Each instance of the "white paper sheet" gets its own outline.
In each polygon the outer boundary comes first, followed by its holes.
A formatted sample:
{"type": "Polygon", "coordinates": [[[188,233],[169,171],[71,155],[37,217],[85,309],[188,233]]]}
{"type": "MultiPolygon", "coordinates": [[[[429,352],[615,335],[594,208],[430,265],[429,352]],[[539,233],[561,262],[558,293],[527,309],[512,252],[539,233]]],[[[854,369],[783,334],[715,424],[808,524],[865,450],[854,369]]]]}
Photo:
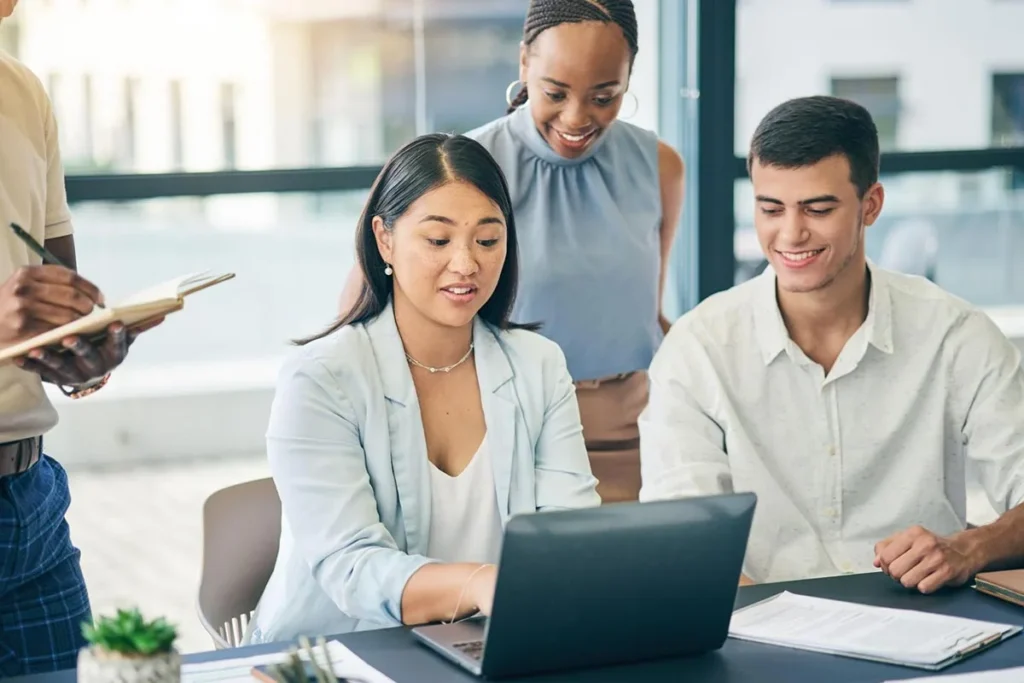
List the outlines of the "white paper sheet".
{"type": "Polygon", "coordinates": [[[1019,626],[992,623],[915,611],[876,607],[783,592],[773,598],[737,611],[733,615],[729,633],[731,637],[782,646],[877,660],[913,666],[934,667],[977,645],[1006,636],[1020,630],[1019,626]]]}
{"type": "MultiPolygon", "coordinates": [[[[284,662],[288,657],[288,651],[269,654],[199,663],[186,664],[182,666],[181,683],[250,683],[254,681],[251,671],[253,666],[284,662]]],[[[346,647],[337,641],[328,641],[325,646],[336,676],[340,679],[347,678],[355,679],[362,683],[394,683],[394,681],[372,667],[346,647]]],[[[323,652],[321,648],[313,647],[314,655],[323,665],[323,652]]]]}
{"type": "MultiPolygon", "coordinates": [[[[915,683],[1020,683],[1024,680],[1024,667],[1013,667],[1015,668],[971,673],[946,675],[913,679],[915,683]]],[[[900,683],[911,679],[900,679],[883,682],[886,683],[900,683]]]]}

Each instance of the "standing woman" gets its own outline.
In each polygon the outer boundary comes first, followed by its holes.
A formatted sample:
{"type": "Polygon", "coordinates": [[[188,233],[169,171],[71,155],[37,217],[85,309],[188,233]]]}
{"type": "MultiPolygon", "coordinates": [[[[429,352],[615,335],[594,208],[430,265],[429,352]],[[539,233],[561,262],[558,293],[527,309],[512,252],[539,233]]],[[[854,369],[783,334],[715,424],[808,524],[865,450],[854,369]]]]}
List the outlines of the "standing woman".
{"type": "Polygon", "coordinates": [[[636,500],[640,488],[638,416],[648,400],[647,369],[669,325],[660,310],[667,264],[683,201],[684,167],[680,155],[651,132],[617,119],[627,95],[631,70],[638,50],[636,18],[631,0],[531,0],[520,53],[520,80],[508,87],[509,115],[468,134],[481,142],[499,162],[509,182],[517,223],[520,227],[521,279],[514,319],[542,322],[541,332],[561,345],[576,385],[587,447],[603,502],[636,500]]]}
{"type": "MultiPolygon", "coordinates": [[[[469,133],[494,155],[507,178],[520,237],[521,278],[512,320],[541,323],[540,332],[561,346],[576,384],[586,444],[603,502],[637,500],[640,484],[638,416],[648,400],[647,368],[669,325],[660,309],[669,255],[683,201],[684,167],[680,155],[650,132],[619,119],[638,47],[635,11],[631,0],[530,0],[521,47],[519,80],[508,87],[509,114],[469,133]]],[[[342,299],[343,313],[350,309],[361,287],[361,273],[353,272],[342,299]]]]}

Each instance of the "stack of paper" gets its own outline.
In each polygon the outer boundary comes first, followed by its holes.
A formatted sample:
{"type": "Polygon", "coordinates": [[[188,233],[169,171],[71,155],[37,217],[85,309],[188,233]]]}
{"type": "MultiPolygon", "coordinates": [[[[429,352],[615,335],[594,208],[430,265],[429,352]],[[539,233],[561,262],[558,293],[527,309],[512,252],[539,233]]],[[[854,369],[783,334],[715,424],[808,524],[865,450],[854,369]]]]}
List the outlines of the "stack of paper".
{"type": "Polygon", "coordinates": [[[914,611],[868,606],[783,592],[766,600],[736,611],[732,618],[729,635],[734,638],[793,648],[928,669],[940,669],[1020,632],[1021,626],[992,623],[914,611]]]}
{"type": "MultiPolygon", "coordinates": [[[[284,662],[288,657],[288,652],[279,652],[270,654],[182,665],[181,683],[253,683],[252,670],[254,666],[284,662]]],[[[329,641],[326,645],[326,652],[339,683],[347,679],[364,683],[395,683],[392,680],[373,668],[338,641],[329,641]]],[[[322,665],[324,661],[323,648],[314,647],[313,651],[316,658],[322,665]]],[[[305,659],[304,652],[299,654],[305,659]]]]}

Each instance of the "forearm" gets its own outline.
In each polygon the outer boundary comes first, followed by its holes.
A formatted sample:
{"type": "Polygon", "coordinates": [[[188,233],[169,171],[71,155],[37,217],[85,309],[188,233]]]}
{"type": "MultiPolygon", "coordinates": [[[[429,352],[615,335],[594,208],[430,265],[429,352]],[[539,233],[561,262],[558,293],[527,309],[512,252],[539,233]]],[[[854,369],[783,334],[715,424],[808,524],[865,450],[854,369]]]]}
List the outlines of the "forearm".
{"type": "Polygon", "coordinates": [[[955,535],[951,540],[954,546],[970,559],[974,574],[981,571],[997,569],[1024,561],[1024,503],[1009,510],[993,523],[980,527],[966,530],[955,535]]]}
{"type": "Polygon", "coordinates": [[[422,567],[411,576],[405,586],[401,597],[402,621],[405,625],[412,625],[463,618],[474,613],[478,610],[472,590],[474,582],[482,573],[480,564],[470,563],[442,564],[432,563],[422,567]]]}

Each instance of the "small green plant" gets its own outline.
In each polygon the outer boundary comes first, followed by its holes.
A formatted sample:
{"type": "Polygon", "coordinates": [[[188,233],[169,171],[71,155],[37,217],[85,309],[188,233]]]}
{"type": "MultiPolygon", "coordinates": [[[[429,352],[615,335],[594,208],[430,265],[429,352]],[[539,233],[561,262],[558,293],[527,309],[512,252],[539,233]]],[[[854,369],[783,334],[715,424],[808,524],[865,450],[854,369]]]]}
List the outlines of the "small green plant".
{"type": "Polygon", "coordinates": [[[162,617],[149,622],[145,621],[137,607],[130,610],[119,609],[114,617],[101,617],[92,624],[87,622],[83,624],[82,631],[85,638],[91,645],[109,652],[130,656],[146,656],[171,652],[177,634],[176,629],[162,617]]]}

